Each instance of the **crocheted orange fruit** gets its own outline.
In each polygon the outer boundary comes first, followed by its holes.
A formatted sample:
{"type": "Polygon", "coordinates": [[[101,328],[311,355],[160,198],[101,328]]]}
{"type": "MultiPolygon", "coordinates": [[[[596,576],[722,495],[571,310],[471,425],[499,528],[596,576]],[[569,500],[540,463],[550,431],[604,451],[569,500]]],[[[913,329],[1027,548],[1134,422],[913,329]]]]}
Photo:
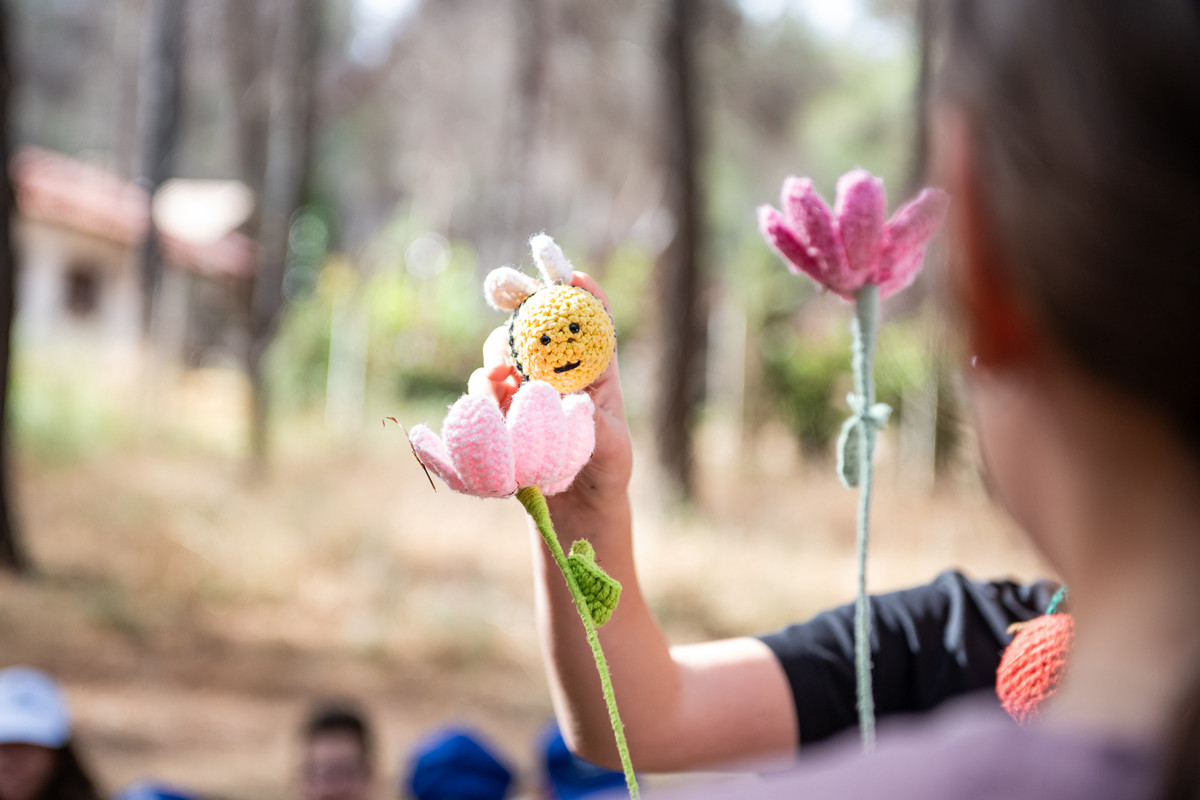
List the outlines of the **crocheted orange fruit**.
{"type": "Polygon", "coordinates": [[[564,394],[580,390],[600,376],[608,366],[615,348],[615,334],[612,320],[598,298],[580,287],[552,285],[540,289],[526,299],[514,312],[508,324],[508,341],[515,367],[524,378],[546,381],[564,394]]]}
{"type": "Polygon", "coordinates": [[[1055,693],[1064,672],[1073,637],[1074,621],[1069,614],[1057,613],[1038,617],[1023,625],[1005,651],[997,673],[997,693],[1004,708],[1018,723],[1025,723],[1037,716],[1046,700],[1055,693]]]}

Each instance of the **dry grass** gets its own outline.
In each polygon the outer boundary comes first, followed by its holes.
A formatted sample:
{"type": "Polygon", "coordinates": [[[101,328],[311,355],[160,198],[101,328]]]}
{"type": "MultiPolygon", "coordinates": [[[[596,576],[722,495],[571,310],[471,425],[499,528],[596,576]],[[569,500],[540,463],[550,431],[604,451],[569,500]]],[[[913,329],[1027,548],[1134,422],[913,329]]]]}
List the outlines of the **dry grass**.
{"type": "MultiPolygon", "coordinates": [[[[282,432],[270,476],[252,482],[229,444],[238,440],[235,397],[207,386],[198,398],[177,398],[172,417],[141,421],[141,437],[68,459],[18,458],[17,498],[26,535],[41,573],[35,581],[0,580],[0,631],[6,663],[27,662],[52,670],[68,685],[83,746],[110,789],[145,775],[173,781],[219,797],[286,797],[295,756],[294,730],[311,698],[328,694],[356,696],[369,706],[381,731],[381,757],[391,780],[400,754],[424,731],[447,720],[467,721],[509,745],[512,758],[528,770],[534,734],[551,714],[534,633],[528,541],[519,505],[432,492],[397,427],[373,428],[357,443],[334,443],[313,425],[297,423],[282,432]]],[[[701,497],[696,511],[670,516],[658,503],[659,490],[643,453],[635,482],[639,565],[648,594],[672,639],[680,641],[769,630],[852,597],[854,496],[838,486],[829,467],[799,464],[787,437],[768,431],[756,447],[739,449],[728,433],[712,427],[701,448],[701,497]]],[[[1035,576],[1039,566],[977,488],[966,482],[923,496],[907,496],[884,451],[876,500],[871,583],[877,591],[914,584],[953,564],[979,575],[1035,576]]]]}

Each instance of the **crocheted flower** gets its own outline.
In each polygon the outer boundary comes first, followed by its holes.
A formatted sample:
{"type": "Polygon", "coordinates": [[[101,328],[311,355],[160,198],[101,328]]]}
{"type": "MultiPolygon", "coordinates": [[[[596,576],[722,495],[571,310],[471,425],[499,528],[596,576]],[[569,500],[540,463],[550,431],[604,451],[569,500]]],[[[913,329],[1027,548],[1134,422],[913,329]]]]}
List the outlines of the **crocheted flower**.
{"type": "Polygon", "coordinates": [[[555,388],[542,381],[523,382],[513,399],[506,417],[491,398],[464,395],[452,405],[444,421],[441,438],[424,425],[413,426],[409,439],[420,461],[455,491],[479,497],[508,497],[523,487],[537,486],[548,496],[566,490],[590,457],[594,446],[593,401],[585,394],[575,394],[561,397],[555,388]]]}
{"type": "Polygon", "coordinates": [[[760,231],[795,272],[803,272],[831,291],[849,300],[866,284],[878,285],[882,299],[908,286],[920,270],[927,245],[942,224],[950,198],[939,189],[925,189],[886,221],[886,193],[882,181],[861,169],[844,174],[837,183],[837,195],[833,212],[806,178],[789,177],[784,183],[781,198],[782,212],[765,205],[758,210],[760,231]]]}

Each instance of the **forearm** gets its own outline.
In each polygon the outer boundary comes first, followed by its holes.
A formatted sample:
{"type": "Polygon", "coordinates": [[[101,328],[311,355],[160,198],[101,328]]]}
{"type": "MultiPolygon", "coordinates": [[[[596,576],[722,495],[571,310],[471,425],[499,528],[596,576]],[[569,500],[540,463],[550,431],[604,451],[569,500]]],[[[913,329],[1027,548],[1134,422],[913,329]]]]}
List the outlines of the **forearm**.
{"type": "MultiPolygon", "coordinates": [[[[679,697],[679,676],[663,634],[654,621],[637,582],[633,555],[629,499],[623,492],[602,503],[557,502],[550,497],[551,516],[564,549],[577,539],[585,538],[595,547],[597,563],[623,586],[617,610],[599,632],[635,766],[645,769],[647,760],[655,761],[655,742],[664,719],[679,697]]],[[[563,577],[537,532],[532,530],[539,632],[558,721],[571,748],[593,762],[615,767],[617,763],[616,749],[594,659],[576,609],[563,577]]]]}
{"type": "MultiPolygon", "coordinates": [[[[587,538],[596,549],[598,563],[624,586],[617,610],[599,633],[608,663],[634,766],[639,770],[659,772],[716,767],[750,759],[794,754],[797,738],[795,717],[786,678],[774,655],[759,640],[744,638],[671,648],[650,611],[635,574],[629,501],[624,494],[590,508],[576,502],[551,503],[551,512],[563,546],[579,538],[587,538]]],[[[616,748],[593,657],[563,578],[538,536],[534,543],[537,604],[541,637],[556,712],[570,747],[588,760],[615,768],[617,761],[616,748]]]]}

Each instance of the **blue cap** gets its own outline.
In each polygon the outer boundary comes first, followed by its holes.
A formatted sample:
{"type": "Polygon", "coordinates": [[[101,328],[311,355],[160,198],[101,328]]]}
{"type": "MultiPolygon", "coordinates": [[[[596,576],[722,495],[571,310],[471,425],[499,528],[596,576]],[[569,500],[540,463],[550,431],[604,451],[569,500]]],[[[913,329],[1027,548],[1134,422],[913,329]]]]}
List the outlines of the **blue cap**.
{"type": "Polygon", "coordinates": [[[445,728],[419,741],[410,755],[406,783],[412,795],[419,800],[501,800],[506,794],[513,780],[513,773],[483,741],[479,735],[467,729],[445,728]]]}
{"type": "Polygon", "coordinates": [[[0,743],[29,744],[55,749],[62,747],[68,742],[71,732],[71,722],[65,696],[55,680],[45,673],[29,667],[15,666],[0,670],[0,743]]]}
{"type": "Polygon", "coordinates": [[[543,731],[541,737],[541,750],[548,787],[554,800],[570,800],[625,787],[625,774],[597,766],[573,754],[567,747],[556,722],[552,722],[543,731]]]}
{"type": "Polygon", "coordinates": [[[140,781],[135,783],[114,795],[113,800],[197,800],[197,796],[165,785],[148,781],[140,781]]]}

